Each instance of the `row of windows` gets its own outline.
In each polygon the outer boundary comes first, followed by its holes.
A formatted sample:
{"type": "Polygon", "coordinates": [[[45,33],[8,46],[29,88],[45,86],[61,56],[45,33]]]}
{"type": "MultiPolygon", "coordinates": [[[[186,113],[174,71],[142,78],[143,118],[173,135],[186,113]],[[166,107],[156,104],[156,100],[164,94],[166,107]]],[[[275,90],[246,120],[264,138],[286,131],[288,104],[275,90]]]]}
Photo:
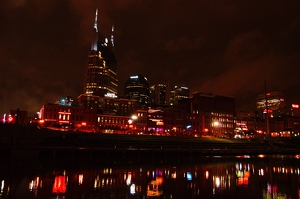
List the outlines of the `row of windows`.
{"type": "MultiPolygon", "coordinates": [[[[78,109],[64,109],[52,107],[45,107],[45,113],[46,111],[50,112],[51,111],[55,112],[59,112],[74,113],[72,114],[78,113],[79,115],[79,113],[83,114],[81,113],[90,114],[95,114],[95,112],[90,110],[78,109]]],[[[45,114],[47,114],[46,112],[45,114]]]]}
{"type": "Polygon", "coordinates": [[[137,116],[140,117],[144,117],[144,114],[146,117],[146,114],[142,113],[138,113],[137,116]]]}
{"type": "Polygon", "coordinates": [[[90,122],[94,122],[94,121],[93,117],[87,117],[83,118],[83,117],[81,114],[80,116],[78,115],[60,114],[55,114],[51,115],[53,114],[47,114],[46,112],[44,119],[49,119],[64,120],[81,121],[83,121],[84,118],[86,121],[90,122]]]}
{"type": "Polygon", "coordinates": [[[109,123],[113,124],[115,123],[118,124],[128,124],[128,122],[129,118],[120,118],[104,117],[98,117],[98,122],[103,123],[107,123],[111,124],[109,123]]]}

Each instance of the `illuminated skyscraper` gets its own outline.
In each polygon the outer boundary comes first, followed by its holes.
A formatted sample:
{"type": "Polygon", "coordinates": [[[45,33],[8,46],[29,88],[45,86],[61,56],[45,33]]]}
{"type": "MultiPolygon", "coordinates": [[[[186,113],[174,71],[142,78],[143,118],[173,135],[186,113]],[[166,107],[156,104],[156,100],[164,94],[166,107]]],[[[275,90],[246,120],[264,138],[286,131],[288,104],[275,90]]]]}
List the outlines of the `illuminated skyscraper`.
{"type": "Polygon", "coordinates": [[[169,82],[167,80],[162,83],[158,84],[156,84],[150,87],[150,101],[152,104],[161,105],[169,105],[170,101],[170,95],[169,82]]]}
{"type": "MultiPolygon", "coordinates": [[[[98,31],[97,22],[98,14],[98,10],[96,10],[95,20],[94,25],[94,35],[92,44],[91,49],[88,53],[88,60],[84,78],[84,93],[90,95],[103,96],[108,93],[112,93],[117,95],[118,82],[117,75],[117,64],[115,56],[113,50],[114,45],[113,34],[111,35],[111,39],[110,41],[106,38],[98,31]]],[[[112,27],[112,33],[114,31],[114,27],[112,27]]]]}
{"type": "Polygon", "coordinates": [[[124,91],[126,99],[133,99],[138,101],[140,105],[143,105],[148,103],[149,99],[149,85],[148,81],[146,77],[142,75],[131,75],[125,84],[125,91],[124,91]]]}

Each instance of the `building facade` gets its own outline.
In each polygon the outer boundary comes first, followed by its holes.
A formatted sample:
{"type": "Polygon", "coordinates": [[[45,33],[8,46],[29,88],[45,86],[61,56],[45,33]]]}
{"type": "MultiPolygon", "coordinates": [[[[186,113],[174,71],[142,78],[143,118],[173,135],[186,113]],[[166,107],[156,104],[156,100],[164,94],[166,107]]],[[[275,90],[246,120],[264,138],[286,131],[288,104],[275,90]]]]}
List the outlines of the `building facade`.
{"type": "Polygon", "coordinates": [[[188,87],[178,86],[174,86],[173,90],[170,93],[170,105],[178,104],[178,100],[185,98],[188,98],[189,96],[189,91],[188,87]]]}
{"type": "Polygon", "coordinates": [[[160,105],[169,105],[170,103],[170,92],[169,83],[168,81],[164,81],[163,83],[152,85],[150,88],[150,102],[151,104],[160,105]]]}
{"type": "Polygon", "coordinates": [[[124,92],[125,98],[135,100],[141,105],[145,105],[148,104],[149,100],[149,84],[147,79],[148,78],[142,75],[132,75],[132,77],[131,75],[127,81],[126,80],[124,92]]]}
{"type": "Polygon", "coordinates": [[[113,115],[126,116],[130,116],[136,111],[137,107],[137,101],[124,98],[116,98],[118,97],[112,94],[106,95],[105,97],[101,97],[93,95],[81,94],[78,98],[79,105],[84,107],[89,108],[96,110],[98,114],[113,115]]]}
{"type": "Polygon", "coordinates": [[[97,113],[95,109],[86,108],[84,107],[73,106],[69,106],[47,103],[49,104],[44,104],[40,110],[39,115],[39,125],[44,128],[53,129],[51,130],[67,131],[71,130],[73,131],[90,132],[94,132],[92,133],[98,132],[97,119],[97,113]]]}
{"type": "Polygon", "coordinates": [[[256,99],[256,106],[259,116],[263,118],[265,117],[266,111],[268,111],[269,117],[274,117],[274,111],[281,109],[285,107],[285,99],[282,93],[277,91],[273,92],[271,92],[264,94],[260,94],[256,99]]]}
{"type": "Polygon", "coordinates": [[[98,31],[97,23],[98,13],[97,9],[96,13],[94,25],[94,35],[92,44],[91,49],[88,53],[88,58],[87,65],[84,77],[84,93],[92,95],[103,96],[108,93],[112,93],[117,95],[118,84],[117,71],[117,64],[116,59],[114,53],[112,49],[114,47],[113,38],[112,36],[110,41],[106,38],[98,31]]]}

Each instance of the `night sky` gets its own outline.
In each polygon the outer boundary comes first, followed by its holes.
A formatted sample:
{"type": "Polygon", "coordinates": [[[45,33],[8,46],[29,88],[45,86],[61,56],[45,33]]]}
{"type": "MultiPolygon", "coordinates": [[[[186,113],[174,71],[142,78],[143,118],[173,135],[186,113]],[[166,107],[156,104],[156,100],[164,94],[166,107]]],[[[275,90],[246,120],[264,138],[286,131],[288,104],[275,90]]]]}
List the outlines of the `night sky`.
{"type": "Polygon", "coordinates": [[[111,26],[114,26],[115,55],[118,63],[119,96],[123,96],[124,85],[129,76],[135,74],[142,74],[148,77],[150,85],[168,80],[171,87],[177,85],[189,87],[191,93],[197,91],[205,93],[235,97],[237,110],[255,109],[255,100],[258,95],[265,92],[265,81],[267,86],[267,91],[281,91],[286,97],[286,103],[300,103],[300,97],[300,0],[281,1],[277,0],[238,0],[195,1],[159,0],[146,1],[128,0],[86,0],[82,1],[74,0],[2,0],[0,4],[0,64],[1,68],[0,79],[1,84],[0,99],[0,114],[18,108],[32,113],[38,111],[42,105],[48,102],[52,103],[65,96],[72,96],[76,98],[83,92],[83,79],[86,66],[88,52],[92,43],[95,9],[99,9],[98,28],[105,37],[110,37],[111,26]]]}

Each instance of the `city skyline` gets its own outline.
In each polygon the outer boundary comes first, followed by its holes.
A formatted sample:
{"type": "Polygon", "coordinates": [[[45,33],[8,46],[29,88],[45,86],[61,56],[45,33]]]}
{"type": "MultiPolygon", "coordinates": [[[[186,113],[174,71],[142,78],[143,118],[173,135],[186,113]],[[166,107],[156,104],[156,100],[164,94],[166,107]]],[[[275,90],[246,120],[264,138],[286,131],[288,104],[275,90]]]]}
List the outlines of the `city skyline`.
{"type": "Polygon", "coordinates": [[[253,1],[249,2],[216,2],[204,1],[187,4],[172,1],[160,2],[156,1],[148,2],[122,1],[106,1],[99,3],[93,0],[86,2],[79,3],[75,1],[45,1],[41,3],[33,1],[20,0],[0,3],[0,22],[2,26],[1,36],[0,59],[2,67],[1,80],[1,112],[7,112],[11,109],[19,108],[31,112],[38,111],[42,104],[52,102],[65,96],[78,97],[83,91],[83,82],[88,53],[93,36],[93,29],[95,10],[99,8],[98,29],[105,37],[110,37],[111,26],[114,26],[114,49],[118,65],[118,76],[119,82],[118,95],[123,97],[123,88],[128,77],[133,74],[142,74],[148,77],[150,85],[156,84],[166,79],[170,81],[171,86],[180,85],[189,87],[191,93],[198,91],[205,93],[235,97],[237,110],[255,109],[255,100],[257,96],[265,91],[264,82],[267,81],[267,92],[280,91],[290,103],[299,103],[299,66],[300,60],[299,53],[300,39],[299,32],[300,28],[298,8],[300,4],[298,1],[280,2],[253,1]]]}

